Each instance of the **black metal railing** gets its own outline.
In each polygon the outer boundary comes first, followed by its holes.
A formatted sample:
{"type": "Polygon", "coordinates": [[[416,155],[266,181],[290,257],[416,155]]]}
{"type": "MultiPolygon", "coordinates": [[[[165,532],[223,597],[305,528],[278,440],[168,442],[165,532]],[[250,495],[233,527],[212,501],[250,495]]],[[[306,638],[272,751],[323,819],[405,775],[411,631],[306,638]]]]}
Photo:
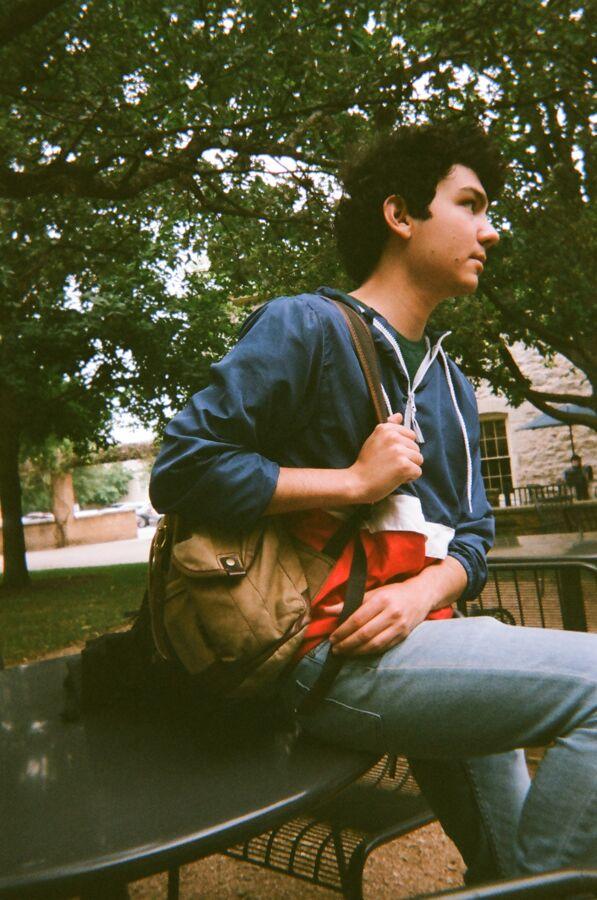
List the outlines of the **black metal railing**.
{"type": "Polygon", "coordinates": [[[548,558],[537,559],[521,559],[499,562],[490,562],[488,581],[480,596],[474,601],[460,604],[461,610],[465,615],[483,614],[494,615],[506,622],[526,626],[597,632],[597,562],[548,558]]]}
{"type": "Polygon", "coordinates": [[[563,503],[572,501],[575,495],[573,489],[568,485],[561,483],[552,483],[550,484],[531,484],[521,487],[512,488],[510,495],[510,505],[518,506],[523,505],[533,505],[538,503],[553,502],[563,503]]]}

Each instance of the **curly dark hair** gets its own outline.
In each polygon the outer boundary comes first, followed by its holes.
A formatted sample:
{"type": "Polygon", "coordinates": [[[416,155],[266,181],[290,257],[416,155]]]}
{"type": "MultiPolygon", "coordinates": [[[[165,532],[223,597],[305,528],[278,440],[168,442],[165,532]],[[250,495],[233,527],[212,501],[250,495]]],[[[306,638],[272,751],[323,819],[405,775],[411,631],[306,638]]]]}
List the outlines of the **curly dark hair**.
{"type": "Polygon", "coordinates": [[[403,198],[411,216],[421,220],[430,218],[429,204],[433,201],[438,183],[447,176],[454,164],[461,164],[475,171],[485,190],[490,202],[499,195],[505,181],[505,166],[499,150],[480,126],[473,124],[440,123],[418,126],[401,126],[366,146],[354,157],[346,162],[340,174],[344,193],[337,206],[334,222],[334,230],[338,250],[348,276],[360,284],[371,274],[379,260],[389,235],[383,212],[383,201],[393,193],[403,198]]]}

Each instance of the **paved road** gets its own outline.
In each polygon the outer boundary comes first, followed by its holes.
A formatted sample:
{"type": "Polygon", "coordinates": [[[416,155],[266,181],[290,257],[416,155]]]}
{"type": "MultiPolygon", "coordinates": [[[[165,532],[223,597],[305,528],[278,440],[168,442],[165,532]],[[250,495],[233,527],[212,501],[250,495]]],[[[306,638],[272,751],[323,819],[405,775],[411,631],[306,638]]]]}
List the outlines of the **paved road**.
{"type": "MultiPolygon", "coordinates": [[[[146,562],[148,558],[150,541],[155,531],[155,527],[147,527],[139,530],[137,539],[69,547],[49,550],[34,551],[27,554],[28,568],[33,570],[110,565],[122,563],[146,562]]],[[[597,532],[585,533],[582,540],[575,534],[558,534],[522,536],[516,538],[500,539],[489,556],[503,558],[518,558],[528,556],[580,556],[597,558],[597,532]]]]}

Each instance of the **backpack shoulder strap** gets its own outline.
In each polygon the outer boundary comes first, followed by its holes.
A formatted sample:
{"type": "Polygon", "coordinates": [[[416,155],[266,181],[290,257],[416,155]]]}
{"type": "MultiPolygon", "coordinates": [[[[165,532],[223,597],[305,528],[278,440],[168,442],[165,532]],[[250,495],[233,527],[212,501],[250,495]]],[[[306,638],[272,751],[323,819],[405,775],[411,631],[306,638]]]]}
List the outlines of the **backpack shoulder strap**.
{"type": "Polygon", "coordinates": [[[332,300],[345,318],[357,357],[367,384],[378,423],[385,423],[387,419],[386,405],[381,383],[379,363],[373,339],[366,323],[362,317],[349,305],[340,301],[332,300]]]}

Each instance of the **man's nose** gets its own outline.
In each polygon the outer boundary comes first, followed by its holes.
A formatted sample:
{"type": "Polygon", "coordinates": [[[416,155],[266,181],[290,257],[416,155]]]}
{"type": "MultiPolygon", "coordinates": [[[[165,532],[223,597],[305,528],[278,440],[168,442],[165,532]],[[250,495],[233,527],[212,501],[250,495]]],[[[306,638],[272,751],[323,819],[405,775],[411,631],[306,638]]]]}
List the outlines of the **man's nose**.
{"type": "Polygon", "coordinates": [[[486,219],[480,229],[479,238],[479,242],[486,248],[492,247],[499,242],[500,237],[497,231],[488,219],[486,219]]]}

